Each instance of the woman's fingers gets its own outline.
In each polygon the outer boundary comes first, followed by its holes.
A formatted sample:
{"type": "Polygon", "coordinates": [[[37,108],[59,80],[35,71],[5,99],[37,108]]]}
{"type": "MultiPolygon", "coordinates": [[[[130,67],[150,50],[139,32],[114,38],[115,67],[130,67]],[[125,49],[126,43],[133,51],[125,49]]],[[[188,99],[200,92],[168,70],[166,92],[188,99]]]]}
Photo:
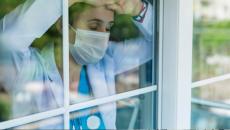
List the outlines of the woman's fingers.
{"type": "Polygon", "coordinates": [[[142,6],[143,2],[142,4],[141,0],[117,0],[117,3],[115,4],[107,5],[107,8],[115,11],[120,14],[128,14],[134,16],[138,15],[140,13],[142,6]]]}
{"type": "Polygon", "coordinates": [[[122,11],[122,9],[120,5],[116,4],[109,4],[111,5],[107,5],[106,7],[111,10],[113,10],[118,13],[121,13],[122,11]]]}

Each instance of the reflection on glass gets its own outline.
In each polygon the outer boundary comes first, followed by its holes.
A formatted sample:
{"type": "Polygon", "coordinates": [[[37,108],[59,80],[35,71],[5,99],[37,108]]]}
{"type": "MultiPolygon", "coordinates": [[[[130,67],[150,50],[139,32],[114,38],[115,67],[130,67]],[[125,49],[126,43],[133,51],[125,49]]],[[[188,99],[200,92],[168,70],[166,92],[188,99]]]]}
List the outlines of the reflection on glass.
{"type": "Polygon", "coordinates": [[[125,129],[154,129],[149,127],[155,122],[151,120],[153,115],[153,110],[149,111],[145,111],[144,107],[150,107],[151,102],[152,104],[152,100],[147,97],[153,95],[150,93],[151,94],[142,95],[138,97],[134,97],[127,99],[111,103],[105,104],[95,107],[93,107],[77,111],[70,114],[70,128],[71,130],[76,129],[125,129]],[[151,125],[145,126],[143,125],[150,124],[152,124],[151,125]]]}
{"type": "Polygon", "coordinates": [[[215,101],[225,103],[230,105],[230,87],[229,89],[230,80],[225,80],[227,81],[218,82],[210,85],[202,86],[198,88],[194,88],[193,91],[193,97],[195,97],[211,101],[215,101]]]}
{"type": "Polygon", "coordinates": [[[125,72],[124,73],[117,76],[116,79],[116,92],[119,93],[125,92],[137,89],[141,86],[138,85],[140,85],[139,78],[139,73],[140,69],[139,68],[135,68],[135,69],[125,72]]]}
{"type": "Polygon", "coordinates": [[[0,13],[0,110],[1,108],[0,117],[0,121],[4,121],[9,119],[16,118],[36,113],[45,111],[63,106],[63,88],[61,76],[62,60],[62,54],[61,49],[62,41],[60,33],[58,31],[57,24],[55,24],[61,15],[62,8],[61,7],[61,2],[54,0],[46,1],[48,0],[34,0],[36,1],[27,0],[15,1],[1,0],[0,3],[1,8],[0,13]],[[48,9],[50,13],[46,13],[48,9]]]}
{"type": "MultiPolygon", "coordinates": [[[[79,3],[78,2],[72,5],[69,10],[69,19],[70,59],[70,102],[72,104],[93,99],[112,95],[140,88],[139,78],[147,75],[144,71],[141,75],[139,67],[151,60],[152,56],[153,43],[152,40],[153,30],[149,29],[153,27],[152,12],[152,5],[146,1],[135,1],[130,0],[125,2],[123,6],[127,6],[122,12],[112,7],[116,6],[121,7],[122,5],[117,4],[95,3],[91,2],[79,3]],[[127,10],[131,8],[132,12],[127,10]],[[144,7],[141,11],[140,7],[144,7]],[[96,5],[101,4],[101,7],[96,5]]],[[[151,72],[151,70],[146,70],[146,72],[151,72]]],[[[151,74],[147,76],[151,78],[151,74]]]]}
{"type": "Polygon", "coordinates": [[[192,115],[191,125],[193,129],[229,129],[230,127],[230,110],[219,109],[205,106],[194,104],[192,106],[192,110],[191,117],[192,115]]]}
{"type": "Polygon", "coordinates": [[[64,129],[63,117],[55,117],[51,118],[39,121],[32,123],[31,123],[24,125],[12,128],[13,129],[17,130],[18,129],[31,129],[29,130],[35,129],[39,129],[43,130],[48,129],[52,130],[57,129],[55,130],[60,129],[58,130],[63,129],[64,129]]]}
{"type": "Polygon", "coordinates": [[[230,4],[229,0],[194,0],[194,32],[193,37],[194,35],[193,46],[193,81],[195,81],[213,77],[218,76],[225,74],[230,73],[230,36],[229,38],[230,32],[230,4]]]}

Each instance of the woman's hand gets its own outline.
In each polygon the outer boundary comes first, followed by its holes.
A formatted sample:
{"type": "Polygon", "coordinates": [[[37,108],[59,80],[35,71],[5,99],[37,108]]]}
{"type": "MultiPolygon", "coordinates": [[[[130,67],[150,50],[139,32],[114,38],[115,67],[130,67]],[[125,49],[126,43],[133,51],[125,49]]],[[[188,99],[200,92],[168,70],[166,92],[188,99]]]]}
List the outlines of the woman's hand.
{"type": "Polygon", "coordinates": [[[70,6],[76,3],[81,2],[89,4],[95,6],[99,6],[110,5],[114,4],[120,0],[69,0],[69,6],[70,6]]]}
{"type": "Polygon", "coordinates": [[[109,4],[108,3],[107,8],[115,11],[119,14],[127,14],[132,16],[136,16],[139,15],[139,14],[141,11],[143,4],[141,0],[117,0],[117,3],[113,4],[109,4]]]}

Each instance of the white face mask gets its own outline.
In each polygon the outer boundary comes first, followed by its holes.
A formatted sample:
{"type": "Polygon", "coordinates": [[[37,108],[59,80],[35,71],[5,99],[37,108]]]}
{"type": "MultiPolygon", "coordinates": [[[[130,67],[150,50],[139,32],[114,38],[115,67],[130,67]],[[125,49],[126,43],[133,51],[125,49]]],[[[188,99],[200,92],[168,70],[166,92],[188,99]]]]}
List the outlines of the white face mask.
{"type": "Polygon", "coordinates": [[[91,31],[79,29],[76,30],[71,27],[76,33],[75,42],[73,46],[71,43],[70,47],[70,51],[75,61],[76,62],[82,65],[84,65],[96,63],[103,58],[108,47],[108,45],[110,33],[101,32],[91,31]]]}

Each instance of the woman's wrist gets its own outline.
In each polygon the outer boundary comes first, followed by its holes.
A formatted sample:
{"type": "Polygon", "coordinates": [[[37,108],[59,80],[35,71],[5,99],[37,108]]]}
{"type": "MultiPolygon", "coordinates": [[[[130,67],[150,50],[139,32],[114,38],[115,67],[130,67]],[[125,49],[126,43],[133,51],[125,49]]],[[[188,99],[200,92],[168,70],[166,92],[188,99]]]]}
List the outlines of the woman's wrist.
{"type": "Polygon", "coordinates": [[[142,10],[144,5],[142,1],[140,0],[140,1],[137,5],[135,9],[135,11],[133,15],[134,17],[139,15],[140,14],[142,10]]]}
{"type": "Polygon", "coordinates": [[[138,15],[137,15],[133,17],[134,19],[135,20],[139,22],[143,22],[144,19],[148,8],[148,3],[147,2],[143,0],[142,2],[142,6],[141,10],[138,15]]]}

